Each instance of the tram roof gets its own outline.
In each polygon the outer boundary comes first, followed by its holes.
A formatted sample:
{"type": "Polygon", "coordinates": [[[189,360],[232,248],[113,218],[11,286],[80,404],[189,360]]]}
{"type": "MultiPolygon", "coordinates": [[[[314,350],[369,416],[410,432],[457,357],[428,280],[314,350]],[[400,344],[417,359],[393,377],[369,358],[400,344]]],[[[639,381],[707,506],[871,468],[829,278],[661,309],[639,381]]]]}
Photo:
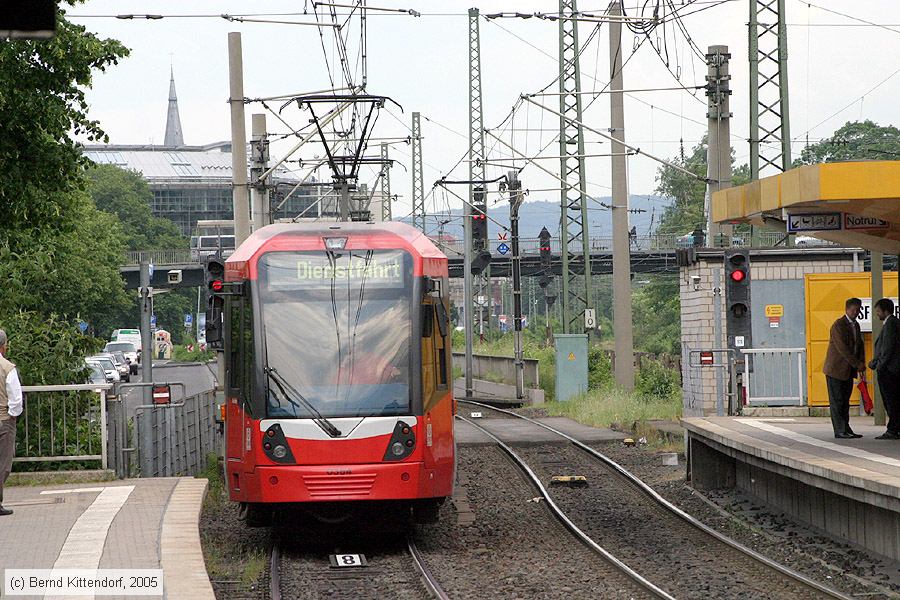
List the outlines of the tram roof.
{"type": "Polygon", "coordinates": [[[446,256],[438,250],[432,241],[419,230],[402,222],[324,222],[302,223],[278,223],[261,228],[249,236],[226,261],[226,271],[245,271],[244,266],[272,241],[279,237],[340,237],[344,235],[351,237],[363,234],[395,239],[401,247],[405,247],[419,257],[447,261],[446,256]]]}

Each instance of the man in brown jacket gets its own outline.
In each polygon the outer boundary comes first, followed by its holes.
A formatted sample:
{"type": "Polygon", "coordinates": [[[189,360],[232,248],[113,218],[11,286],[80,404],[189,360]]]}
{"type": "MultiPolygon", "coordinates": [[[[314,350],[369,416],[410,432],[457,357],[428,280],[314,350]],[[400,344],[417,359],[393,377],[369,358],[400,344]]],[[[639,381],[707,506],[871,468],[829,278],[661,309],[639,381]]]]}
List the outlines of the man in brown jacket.
{"type": "Polygon", "coordinates": [[[857,321],[862,305],[860,298],[851,298],[845,301],[845,314],[836,320],[831,327],[829,344],[823,369],[827,384],[830,411],[835,438],[844,439],[861,438],[862,436],[853,432],[849,423],[849,400],[852,393],[854,377],[859,373],[865,374],[865,349],[860,327],[857,321]]]}

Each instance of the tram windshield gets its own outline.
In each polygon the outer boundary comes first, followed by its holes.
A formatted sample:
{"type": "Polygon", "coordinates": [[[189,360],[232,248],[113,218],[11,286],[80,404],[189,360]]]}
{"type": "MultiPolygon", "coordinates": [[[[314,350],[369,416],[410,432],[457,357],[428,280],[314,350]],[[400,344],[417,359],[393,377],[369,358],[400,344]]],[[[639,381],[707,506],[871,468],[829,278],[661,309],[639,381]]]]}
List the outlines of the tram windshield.
{"type": "MultiPolygon", "coordinates": [[[[267,370],[274,369],[290,386],[325,417],[384,416],[410,414],[412,256],[401,250],[337,250],[306,252],[269,252],[259,260],[259,295],[267,370]]],[[[301,400],[288,397],[276,386],[268,385],[267,414],[271,417],[313,418],[301,400]]]]}

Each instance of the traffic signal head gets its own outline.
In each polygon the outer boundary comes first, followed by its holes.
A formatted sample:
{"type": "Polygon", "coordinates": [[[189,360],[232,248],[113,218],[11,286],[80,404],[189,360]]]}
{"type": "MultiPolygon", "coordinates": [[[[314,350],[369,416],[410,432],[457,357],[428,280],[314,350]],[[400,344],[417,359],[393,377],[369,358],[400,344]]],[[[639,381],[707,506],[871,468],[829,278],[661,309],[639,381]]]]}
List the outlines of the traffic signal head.
{"type": "Polygon", "coordinates": [[[487,240],[488,236],[487,215],[487,205],[477,203],[473,205],[472,216],[472,237],[476,248],[484,247],[484,244],[487,240]]]}
{"type": "Polygon", "coordinates": [[[743,371],[743,362],[740,358],[740,349],[745,348],[751,348],[751,327],[750,260],[749,251],[745,249],[725,250],[724,258],[725,278],[726,324],[727,343],[729,348],[735,350],[737,354],[739,371],[743,371]]]}
{"type": "Polygon", "coordinates": [[[551,236],[548,230],[544,227],[539,234],[539,244],[541,267],[550,267],[552,259],[550,242],[551,236]]]}
{"type": "Polygon", "coordinates": [[[224,287],[225,265],[223,260],[217,257],[210,257],[206,260],[205,269],[205,277],[207,284],[208,290],[212,292],[221,292],[224,287]]]}

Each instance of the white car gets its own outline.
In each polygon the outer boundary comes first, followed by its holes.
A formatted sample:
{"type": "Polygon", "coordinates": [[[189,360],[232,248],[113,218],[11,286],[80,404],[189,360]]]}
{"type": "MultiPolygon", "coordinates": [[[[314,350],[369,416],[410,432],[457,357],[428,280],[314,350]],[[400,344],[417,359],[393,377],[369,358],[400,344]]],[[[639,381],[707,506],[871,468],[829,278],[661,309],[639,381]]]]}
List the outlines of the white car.
{"type": "Polygon", "coordinates": [[[102,368],[106,376],[107,382],[113,383],[117,383],[121,381],[121,378],[118,370],[114,362],[111,358],[104,356],[97,356],[88,358],[89,363],[93,362],[99,364],[102,368]]]}
{"type": "Polygon", "coordinates": [[[114,341],[106,344],[103,351],[108,353],[117,352],[122,352],[128,362],[130,369],[130,374],[135,375],[138,371],[138,350],[134,343],[127,341],[114,341]]]}

